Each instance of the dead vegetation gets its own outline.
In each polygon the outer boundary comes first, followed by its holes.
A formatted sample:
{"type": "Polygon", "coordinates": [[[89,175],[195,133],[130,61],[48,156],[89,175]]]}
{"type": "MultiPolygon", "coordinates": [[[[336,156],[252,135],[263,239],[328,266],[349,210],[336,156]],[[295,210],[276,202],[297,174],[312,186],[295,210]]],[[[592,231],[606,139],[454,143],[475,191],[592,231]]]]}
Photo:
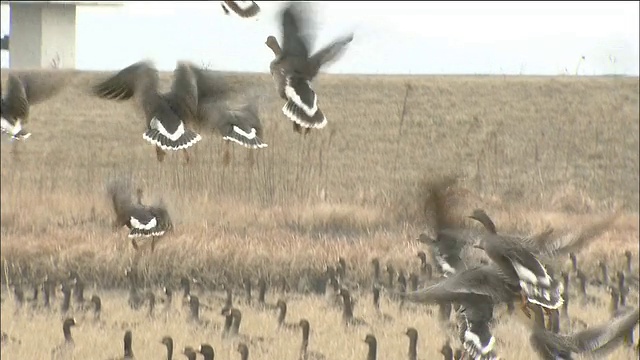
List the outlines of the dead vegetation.
{"type": "MultiPolygon", "coordinates": [[[[188,274],[215,283],[224,278],[240,283],[243,276],[285,277],[295,290],[314,293],[325,265],[343,256],[351,266],[350,277],[366,284],[370,279],[370,261],[373,257],[406,268],[420,264],[414,254],[423,247],[414,239],[433,221],[423,202],[425,185],[442,176],[458,176],[457,186],[449,188],[454,212],[462,217],[478,206],[486,209],[503,231],[539,231],[549,226],[565,231],[588,223],[619,206],[626,210],[615,226],[581,254],[581,261],[587,268],[598,260],[621,265],[623,251],[630,250],[638,257],[639,87],[637,78],[382,76],[320,76],[317,86],[330,125],[304,138],[293,132],[267,75],[230,75],[233,85],[254,84],[268,96],[260,111],[269,147],[255,152],[255,166],[247,164],[248,149],[232,147],[235,159],[227,169],[222,167],[222,141],[218,137],[203,133],[203,141],[193,148],[192,163],[185,167],[175,153],[157,165],[153,148],[141,139],[144,125],[130,105],[119,105],[89,97],[83,92],[105,73],[79,73],[72,86],[55,100],[33,109],[29,126],[33,136],[22,144],[2,142],[1,196],[2,284],[43,277],[46,273],[77,270],[100,291],[125,285],[123,269],[135,262],[143,271],[145,284],[151,286],[188,274]],[[126,231],[111,231],[112,211],[104,190],[105,178],[116,175],[131,175],[147,194],[161,196],[168,205],[175,227],[175,233],[162,239],[154,253],[137,256],[126,239],[126,231]],[[18,145],[16,157],[11,152],[12,145],[18,145]]],[[[313,310],[307,317],[319,327],[315,349],[349,348],[365,334],[352,334],[333,344],[340,337],[323,322],[323,310],[313,310]]],[[[396,334],[380,336],[381,357],[398,358],[405,339],[396,334]]],[[[149,346],[164,335],[157,327],[151,333],[134,332],[134,346],[149,346]]],[[[121,330],[102,338],[102,348],[119,355],[121,330]]],[[[28,325],[24,319],[13,318],[14,327],[58,336],[45,325],[28,325]]],[[[182,325],[163,325],[159,327],[175,335],[184,331],[182,325]]],[[[314,297],[290,303],[292,308],[313,305],[314,297]]],[[[344,359],[364,357],[365,344],[344,359]]],[[[156,352],[141,349],[139,354],[162,355],[162,346],[156,352]]],[[[512,352],[505,357],[526,359],[528,355],[512,352]]],[[[506,338],[506,342],[516,344],[524,339],[506,338]]],[[[430,338],[420,324],[421,339],[430,338]]],[[[128,315],[117,313],[112,316],[120,321],[128,315]]],[[[90,331],[77,338],[97,336],[90,331]]],[[[162,74],[165,86],[170,75],[162,74]]]]}

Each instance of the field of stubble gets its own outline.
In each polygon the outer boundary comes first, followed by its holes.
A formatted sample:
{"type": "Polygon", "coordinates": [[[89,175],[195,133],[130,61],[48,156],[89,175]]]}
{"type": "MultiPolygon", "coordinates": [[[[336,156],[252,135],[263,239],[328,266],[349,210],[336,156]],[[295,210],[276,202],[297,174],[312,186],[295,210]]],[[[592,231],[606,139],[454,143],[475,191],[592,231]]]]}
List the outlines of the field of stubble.
{"type": "MultiPolygon", "coordinates": [[[[394,318],[388,323],[378,319],[368,290],[357,294],[355,313],[370,325],[346,330],[340,325],[340,311],[328,307],[324,297],[315,294],[325,266],[344,256],[349,266],[349,278],[369,289],[372,257],[409,272],[418,270],[417,250],[424,249],[414,238],[433,223],[420,200],[423,181],[445,175],[459,175],[460,181],[452,193],[460,220],[475,207],[483,207],[496,221],[500,231],[532,232],[551,226],[559,230],[572,230],[619,206],[626,210],[613,227],[577,256],[582,270],[594,276],[598,259],[621,269],[625,249],[638,258],[639,147],[639,83],[637,78],[398,76],[352,76],[320,75],[316,87],[330,125],[303,138],[293,132],[267,75],[229,75],[234,87],[248,84],[265,90],[261,111],[267,148],[256,152],[253,167],[248,161],[248,150],[234,146],[231,166],[221,167],[222,143],[220,136],[206,133],[192,151],[192,163],[186,167],[180,154],[172,154],[158,165],[153,148],[141,139],[144,126],[131,105],[93,99],[83,92],[104,73],[79,73],[70,88],[52,101],[32,109],[31,138],[11,154],[11,145],[3,137],[1,186],[2,330],[21,341],[1,345],[3,359],[48,359],[51,348],[62,341],[61,315],[26,306],[16,312],[10,284],[31,284],[47,276],[61,276],[75,269],[87,283],[86,296],[97,293],[103,300],[102,326],[93,322],[91,314],[76,313],[77,327],[73,329],[76,359],[102,359],[121,354],[124,329],[133,329],[133,350],[139,359],[163,358],[164,348],[159,342],[163,335],[173,335],[177,351],[186,345],[213,344],[219,358],[237,358],[233,341],[221,341],[220,331],[200,330],[185,321],[186,311],[176,300],[168,316],[159,304],[154,320],[143,310],[134,312],[128,308],[124,268],[134,265],[142,272],[145,286],[160,297],[162,284],[176,284],[182,276],[195,277],[212,288],[228,280],[239,295],[236,306],[243,311],[241,333],[266,339],[259,345],[250,345],[251,359],[297,359],[300,335],[275,332],[276,313],[259,311],[241,302],[241,277],[265,277],[270,284],[283,276],[293,289],[285,295],[271,288],[266,301],[274,303],[280,297],[289,300],[287,322],[309,319],[312,329],[310,349],[324,353],[330,359],[365,359],[366,347],[362,340],[368,332],[377,335],[380,359],[403,359],[409,343],[403,333],[408,325],[419,330],[419,358],[434,359],[447,335],[455,346],[458,341],[421,308],[410,307],[400,312],[397,303],[384,300],[381,309],[394,318]],[[153,254],[136,255],[127,242],[125,229],[115,234],[110,228],[112,213],[103,187],[108,176],[130,174],[145,191],[147,203],[160,196],[168,203],[176,227],[153,254]]],[[[495,327],[499,354],[506,359],[534,359],[523,326],[505,316],[495,327]]],[[[592,286],[587,291],[599,301],[590,304],[572,301],[570,315],[592,325],[609,319],[608,298],[605,290],[592,286]]],[[[213,308],[202,310],[201,317],[221,324],[220,307],[207,291],[200,300],[213,308]]],[[[610,358],[633,358],[632,351],[620,348],[610,358]]],[[[628,302],[637,303],[636,289],[628,302]]],[[[166,85],[171,75],[161,75],[166,85]]]]}

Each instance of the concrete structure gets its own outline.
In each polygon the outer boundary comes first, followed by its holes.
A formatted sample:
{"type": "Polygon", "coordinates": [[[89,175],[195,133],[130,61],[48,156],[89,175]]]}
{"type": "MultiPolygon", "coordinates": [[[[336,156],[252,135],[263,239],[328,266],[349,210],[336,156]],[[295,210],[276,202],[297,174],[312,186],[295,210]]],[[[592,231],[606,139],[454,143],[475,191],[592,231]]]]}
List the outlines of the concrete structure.
{"type": "Polygon", "coordinates": [[[10,33],[9,64],[11,69],[45,68],[51,67],[54,62],[61,68],[75,68],[76,60],[76,6],[121,6],[123,2],[98,1],[94,2],[74,1],[2,1],[1,4],[10,6],[10,33]]]}

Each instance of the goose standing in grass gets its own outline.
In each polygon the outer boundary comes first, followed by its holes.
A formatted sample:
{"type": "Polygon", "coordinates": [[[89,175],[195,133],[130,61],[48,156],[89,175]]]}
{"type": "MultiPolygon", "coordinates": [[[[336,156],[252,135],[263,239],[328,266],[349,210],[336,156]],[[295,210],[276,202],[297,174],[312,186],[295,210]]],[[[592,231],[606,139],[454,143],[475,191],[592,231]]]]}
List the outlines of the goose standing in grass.
{"type": "Polygon", "coordinates": [[[237,352],[241,353],[240,354],[240,359],[243,360],[248,360],[249,358],[249,350],[246,344],[241,342],[237,345],[237,352]]]}
{"type": "Polygon", "coordinates": [[[124,355],[121,357],[117,357],[109,359],[111,360],[134,360],[135,358],[132,348],[132,331],[130,330],[126,330],[124,336],[123,340],[124,350],[124,355]]]}
{"type": "Polygon", "coordinates": [[[160,343],[164,345],[166,348],[166,352],[167,354],[166,359],[168,360],[172,360],[173,358],[174,344],[173,340],[171,336],[164,336],[161,341],[160,343]]]}
{"type": "Polygon", "coordinates": [[[409,338],[409,342],[408,357],[409,360],[417,360],[417,349],[418,333],[416,329],[412,327],[408,328],[407,328],[404,334],[409,338]]]}
{"type": "Polygon", "coordinates": [[[310,334],[310,325],[309,321],[305,319],[300,319],[299,325],[302,331],[302,340],[300,352],[299,360],[323,360],[326,358],[324,354],[308,350],[310,334]]]}
{"type": "Polygon", "coordinates": [[[194,349],[194,348],[190,346],[187,346],[183,348],[183,355],[185,355],[188,360],[196,360],[197,358],[197,353],[194,349]]]}
{"type": "Polygon", "coordinates": [[[322,67],[338,58],[353,39],[353,33],[335,40],[325,47],[311,55],[311,48],[312,36],[309,22],[310,9],[305,8],[309,5],[298,2],[291,2],[285,6],[280,16],[281,20],[283,38],[281,47],[275,36],[268,36],[265,44],[273,51],[275,58],[270,64],[270,70],[278,92],[279,96],[286,101],[282,111],[293,123],[294,131],[301,133],[305,127],[305,134],[312,128],[319,129],[326,126],[327,120],[324,114],[319,108],[317,95],[310,85],[322,67]]]}
{"type": "Polygon", "coordinates": [[[377,360],[377,341],[376,337],[372,334],[367,334],[364,340],[363,341],[368,345],[367,360],[377,360]]]}
{"type": "Polygon", "coordinates": [[[202,354],[204,360],[214,360],[215,356],[215,352],[212,346],[208,344],[201,344],[198,350],[198,353],[202,354]]]}
{"type": "Polygon", "coordinates": [[[23,127],[29,122],[31,106],[39,104],[59,94],[64,87],[68,84],[73,72],[65,71],[32,71],[30,72],[13,72],[9,73],[6,86],[6,94],[2,95],[0,110],[0,127],[1,131],[11,137],[12,140],[26,140],[32,134],[23,127]]]}
{"type": "Polygon", "coordinates": [[[285,300],[279,299],[276,304],[276,305],[279,310],[277,321],[279,330],[297,330],[298,328],[297,324],[289,323],[285,321],[287,312],[287,304],[285,300]]]}
{"type": "Polygon", "coordinates": [[[152,206],[148,206],[135,204],[132,200],[131,188],[128,182],[122,179],[117,179],[110,181],[107,185],[107,192],[112,202],[112,206],[116,216],[116,218],[113,223],[114,228],[119,228],[126,225],[130,230],[128,237],[132,239],[133,246],[137,249],[138,245],[137,239],[142,238],[151,238],[151,249],[154,250],[157,238],[162,236],[172,228],[172,222],[166,207],[162,202],[152,206]]]}
{"type": "Polygon", "coordinates": [[[601,358],[621,344],[621,339],[639,322],[639,312],[636,308],[610,320],[606,323],[596,326],[592,326],[585,330],[572,334],[566,335],[556,334],[543,328],[544,320],[541,308],[534,304],[528,304],[531,311],[517,311],[517,318],[522,321],[531,328],[530,343],[533,348],[540,358],[544,360],[571,359],[573,354],[591,354],[601,358]]]}
{"type": "Polygon", "coordinates": [[[253,1],[238,1],[226,0],[221,2],[221,6],[225,14],[225,15],[229,15],[231,10],[242,18],[250,18],[256,16],[260,11],[260,7],[253,1]],[[249,3],[248,5],[245,3],[249,3]]]}
{"type": "Polygon", "coordinates": [[[76,326],[76,322],[74,318],[66,318],[63,322],[63,328],[64,342],[56,347],[51,351],[51,359],[54,360],[70,359],[73,358],[73,352],[75,347],[75,343],[72,337],[71,332],[71,327],[76,326]]]}

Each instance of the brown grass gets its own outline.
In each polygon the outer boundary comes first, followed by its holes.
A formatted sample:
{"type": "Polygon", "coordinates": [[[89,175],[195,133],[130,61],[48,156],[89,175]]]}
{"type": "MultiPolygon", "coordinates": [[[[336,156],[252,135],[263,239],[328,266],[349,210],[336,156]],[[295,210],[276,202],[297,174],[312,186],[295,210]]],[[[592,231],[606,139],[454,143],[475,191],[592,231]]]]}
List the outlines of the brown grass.
{"type": "MultiPolygon", "coordinates": [[[[184,166],[181,154],[170,154],[162,165],[156,163],[154,149],[140,138],[145,125],[131,105],[99,100],[86,95],[87,86],[106,74],[82,72],[73,80],[73,85],[53,101],[33,107],[29,126],[34,136],[18,146],[19,159],[11,155],[11,144],[2,139],[1,235],[2,283],[38,278],[47,273],[77,269],[99,289],[124,286],[123,270],[135,257],[123,230],[115,234],[108,228],[112,218],[104,187],[107,177],[124,174],[132,175],[148,194],[161,195],[170,207],[176,230],[162,241],[155,253],[138,259],[148,285],[177,280],[182,274],[193,274],[213,284],[226,277],[237,282],[242,275],[284,276],[300,290],[313,289],[325,264],[345,256],[355,281],[369,282],[369,261],[374,255],[405,269],[417,267],[416,251],[422,247],[414,240],[431,220],[418,200],[423,180],[454,174],[460,176],[459,186],[453,189],[459,216],[483,206],[495,219],[500,231],[537,231],[549,225],[564,231],[587,223],[619,206],[626,210],[613,228],[580,254],[580,261],[588,264],[602,258],[620,264],[622,251],[629,249],[638,255],[639,149],[639,83],[637,78],[393,76],[321,75],[316,86],[330,125],[303,138],[293,133],[268,75],[231,74],[229,80],[235,86],[251,85],[262,89],[267,99],[260,107],[268,148],[256,152],[254,168],[247,166],[247,150],[233,145],[234,160],[228,169],[221,168],[222,140],[217,134],[203,133],[204,140],[192,148],[192,165],[184,166]],[[401,120],[406,84],[411,84],[405,114],[401,120]]],[[[404,352],[404,337],[395,333],[412,321],[398,321],[389,327],[389,339],[381,340],[381,357],[395,358],[404,352]]],[[[181,325],[156,325],[148,333],[134,332],[134,344],[154,343],[164,332],[185,333],[181,325]]],[[[337,340],[350,349],[356,334],[341,339],[330,337],[330,329],[311,340],[316,349],[342,348],[337,340]]],[[[51,329],[55,322],[28,326],[20,316],[10,320],[22,332],[51,329]]],[[[101,340],[117,355],[122,334],[119,329],[101,340]]],[[[308,312],[312,326],[329,329],[320,310],[308,312]]],[[[310,298],[290,307],[312,306],[316,300],[310,298]]],[[[252,328],[247,319],[245,331],[258,334],[262,328],[252,328]]],[[[421,316],[421,339],[428,338],[421,316]]],[[[346,358],[359,358],[364,346],[346,358]]],[[[124,300],[104,296],[107,304],[124,300]]],[[[76,336],[91,338],[93,329],[76,336]]],[[[171,74],[162,73],[165,87],[171,74]]],[[[108,315],[122,319],[126,312],[108,315]]],[[[50,341],[62,337],[53,331],[50,341]]],[[[6,311],[3,303],[3,330],[6,311]]]]}

